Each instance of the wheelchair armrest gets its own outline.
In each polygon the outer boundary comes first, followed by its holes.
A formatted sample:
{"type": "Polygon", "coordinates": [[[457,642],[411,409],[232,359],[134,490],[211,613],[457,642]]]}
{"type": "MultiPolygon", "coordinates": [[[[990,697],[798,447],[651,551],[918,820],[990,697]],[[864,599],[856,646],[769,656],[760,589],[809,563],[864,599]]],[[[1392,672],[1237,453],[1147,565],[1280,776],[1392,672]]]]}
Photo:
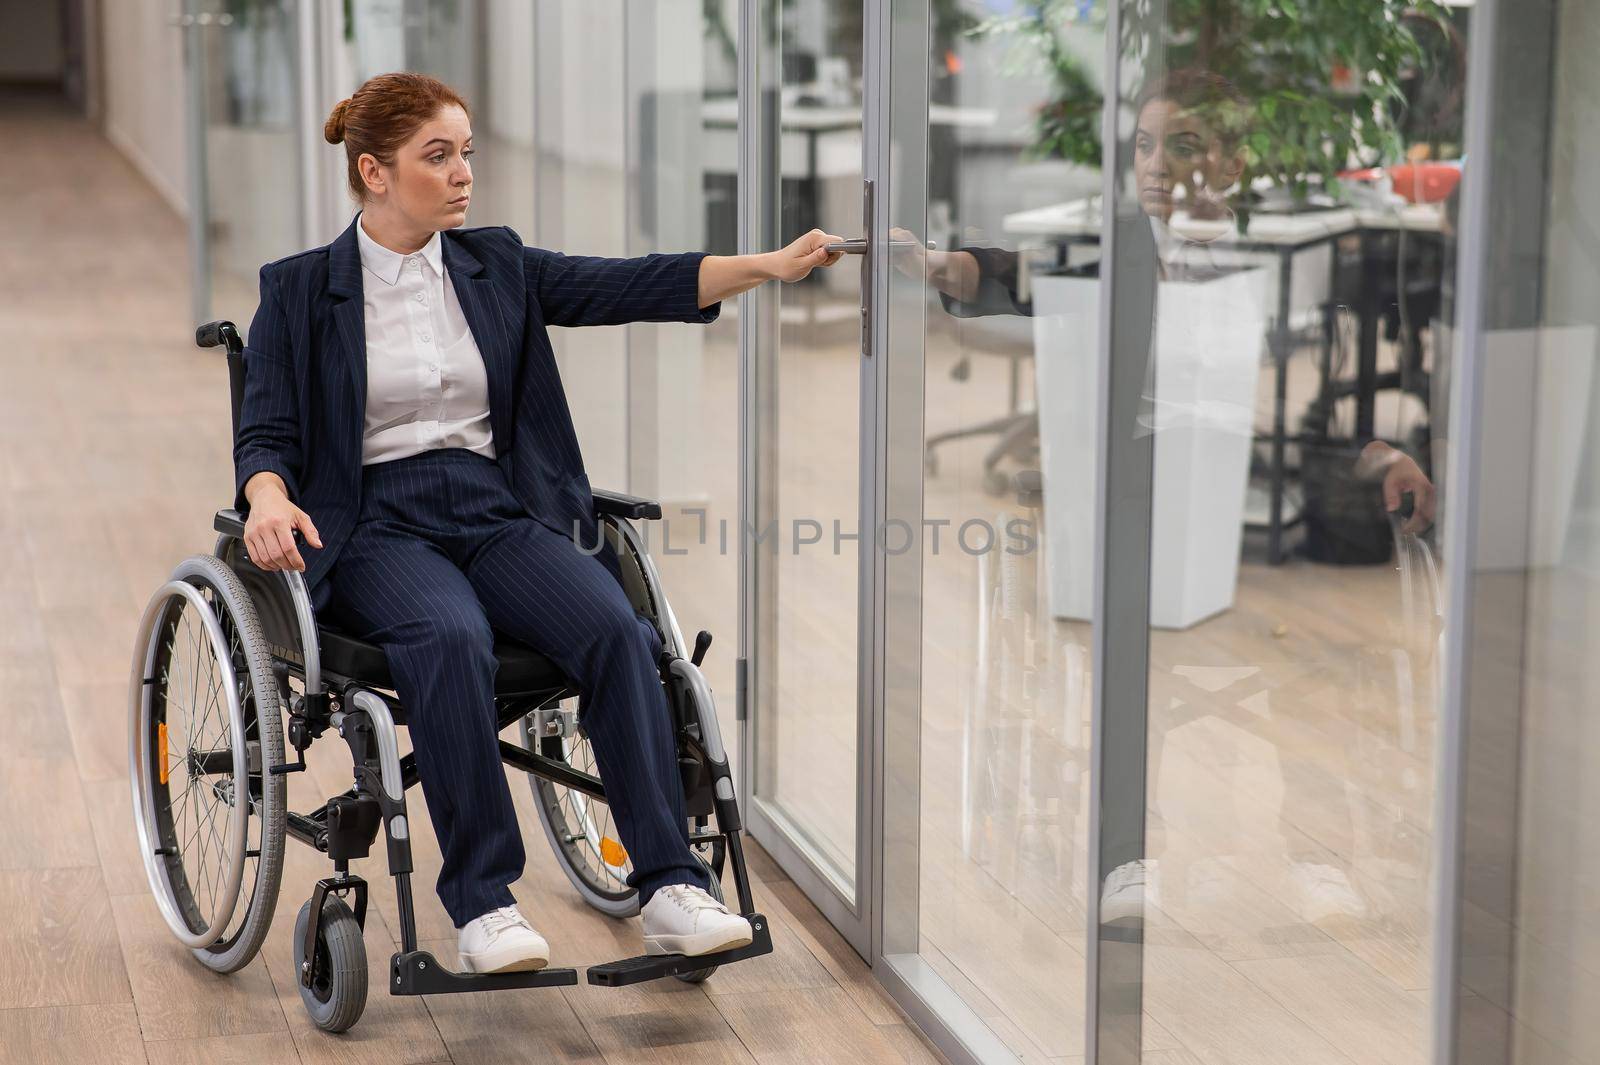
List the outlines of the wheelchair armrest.
{"type": "Polygon", "coordinates": [[[596,516],[610,515],[634,519],[659,520],[662,516],[662,510],[659,502],[618,492],[602,490],[592,490],[596,516]]]}
{"type": "MultiPolygon", "coordinates": [[[[248,564],[243,570],[235,568],[251,593],[259,616],[268,639],[285,647],[300,649],[307,693],[318,694],[322,692],[320,639],[310,596],[302,572],[290,570],[267,572],[248,564]]],[[[213,524],[215,531],[242,543],[246,521],[245,514],[232,508],[216,511],[213,524]]]]}

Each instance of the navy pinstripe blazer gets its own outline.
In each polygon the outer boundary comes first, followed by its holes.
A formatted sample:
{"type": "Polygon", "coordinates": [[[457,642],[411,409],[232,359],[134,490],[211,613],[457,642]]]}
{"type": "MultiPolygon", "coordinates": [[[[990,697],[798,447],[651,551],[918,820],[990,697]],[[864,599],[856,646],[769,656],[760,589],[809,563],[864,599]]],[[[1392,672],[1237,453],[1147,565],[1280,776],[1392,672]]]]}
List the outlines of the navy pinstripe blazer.
{"type": "MultiPolygon", "coordinates": [[[[571,538],[576,528],[585,546],[597,543],[592,496],[546,327],[655,321],[711,322],[721,307],[698,308],[698,271],[703,252],[621,259],[566,255],[527,246],[508,226],[443,230],[442,258],[486,368],[496,456],[516,495],[532,516],[571,538]]],[[[273,471],[283,478],[292,500],[316,522],[324,548],[302,547],[308,584],[314,586],[329,569],[356,522],[360,506],[362,441],[367,386],[364,306],[355,220],[333,243],[270,263],[260,271],[260,304],[249,329],[245,351],[245,391],[234,449],[237,509],[245,510],[244,485],[256,472],[273,471]]]]}

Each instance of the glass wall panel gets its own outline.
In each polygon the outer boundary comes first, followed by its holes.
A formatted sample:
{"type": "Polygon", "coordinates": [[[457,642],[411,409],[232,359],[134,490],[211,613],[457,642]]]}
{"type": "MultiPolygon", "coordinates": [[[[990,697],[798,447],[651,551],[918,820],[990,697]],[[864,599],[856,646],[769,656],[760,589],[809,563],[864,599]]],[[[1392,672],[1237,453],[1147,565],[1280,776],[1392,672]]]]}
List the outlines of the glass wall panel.
{"type": "Polygon", "coordinates": [[[196,285],[209,286],[210,306],[202,315],[246,324],[253,318],[259,295],[258,272],[261,265],[302,249],[301,155],[295,118],[298,104],[297,5],[293,0],[270,0],[249,4],[212,0],[189,0],[186,8],[195,21],[183,32],[194,35],[200,54],[191,71],[200,81],[194,98],[199,107],[198,142],[190,145],[199,155],[197,171],[204,188],[194,201],[202,216],[208,276],[196,285]]]}
{"type": "Polygon", "coordinates": [[[1600,398],[1596,361],[1600,335],[1600,229],[1592,180],[1600,123],[1595,107],[1600,77],[1592,58],[1600,44],[1600,13],[1592,4],[1565,0],[1555,5],[1543,269],[1542,314],[1532,360],[1513,371],[1531,383],[1534,397],[1532,462],[1527,469],[1533,497],[1528,512],[1529,588],[1525,634],[1514,972],[1511,994],[1515,1020],[1512,1062],[1578,1064],[1600,1053],[1600,831],[1600,797],[1592,785],[1593,767],[1600,763],[1600,663],[1592,652],[1600,640],[1600,398]]]}
{"type": "MultiPolygon", "coordinates": [[[[709,630],[716,639],[702,667],[717,696],[724,737],[733,744],[738,644],[739,317],[737,300],[729,300],[711,326],[639,324],[628,328],[627,490],[663,501],[663,520],[644,529],[686,640],[692,646],[697,630],[709,630]]],[[[627,253],[701,250],[724,256],[737,253],[738,144],[725,116],[737,113],[738,5],[734,0],[630,0],[627,6],[627,253]]]]}
{"type": "Polygon", "coordinates": [[[1107,89],[1116,142],[1107,146],[1106,200],[1057,209],[1104,217],[1111,270],[1065,264],[1033,282],[1035,315],[1062,325],[1048,354],[1063,368],[1060,383],[1042,379],[1041,412],[1106,388],[1103,436],[1042,427],[1050,614],[1075,618],[1098,606],[1099,812],[1094,1043],[1101,1063],[1168,1060],[1422,1063],[1429,1059],[1435,738],[1445,609],[1440,575],[1449,546],[1439,534],[1453,251],[1454,191],[1461,176],[1468,9],[1374,0],[1360,19],[1329,3],[1174,2],[1120,5],[1114,19],[1119,70],[1107,89]],[[1060,478],[1068,455],[1101,475],[1102,525],[1093,531],[1080,483],[1060,478]],[[1091,530],[1102,537],[1097,598],[1073,541],[1091,530]],[[1080,346],[1101,324],[1110,329],[1108,363],[1099,364],[1080,346]],[[1095,277],[1113,281],[1103,318],[1093,316],[1095,277]]]}
{"type": "MultiPolygon", "coordinates": [[[[474,184],[470,225],[510,225],[531,240],[534,227],[534,6],[507,0],[356,0],[344,8],[342,41],[331,49],[339,53],[328,108],[374,75],[401,70],[427,73],[450,84],[467,100],[473,112],[474,184]]],[[[356,210],[345,191],[342,151],[337,156],[338,179],[332,190],[339,204],[336,214],[341,230],[356,210]]]]}
{"type": "MultiPolygon", "coordinates": [[[[903,477],[920,479],[920,587],[918,775],[915,940],[885,949],[909,950],[963,1002],[996,1045],[1025,1061],[1073,1058],[1083,1052],[1088,804],[1090,612],[1052,611],[1050,557],[1043,536],[1058,501],[1093,505],[1093,472],[1063,470],[1055,429],[1086,439],[1094,430],[1094,390],[1073,381],[1073,360],[1093,360],[1093,336],[1082,325],[1039,314],[1043,282],[1058,269],[1093,258],[1100,222],[1083,214],[1059,232],[1051,221],[1100,189],[1099,144],[1061,141],[1059,116],[1077,113],[1094,130],[1104,58],[1104,18],[1072,7],[932,3],[917,34],[915,16],[896,17],[890,118],[895,202],[890,288],[890,420],[920,424],[903,477]],[[920,175],[899,167],[924,136],[926,156],[920,175]],[[909,379],[905,363],[921,355],[921,374],[909,379]]],[[[1088,549],[1092,566],[1092,537],[1073,534],[1073,544],[1088,549]]],[[[884,800],[893,807],[905,800],[891,787],[884,800]]],[[[907,919],[885,912],[886,925],[907,919]]]]}
{"type": "Polygon", "coordinates": [[[1592,4],[1570,0],[1484,5],[1478,14],[1493,31],[1475,55],[1483,105],[1485,179],[1468,190],[1462,238],[1478,270],[1462,272],[1464,352],[1458,411],[1470,421],[1476,454],[1461,474],[1471,508],[1460,526],[1473,550],[1458,571],[1467,629],[1461,641],[1459,757],[1452,769],[1459,791],[1460,835],[1452,849],[1451,982],[1438,1000],[1454,1061],[1467,1065],[1574,1065],[1595,1060],[1600,1043],[1600,851],[1593,767],[1600,752],[1594,709],[1600,705],[1600,669],[1594,654],[1600,616],[1600,375],[1596,368],[1600,318],[1593,295],[1600,280],[1600,241],[1591,179],[1597,133],[1595,48],[1600,42],[1600,20],[1592,4]]]}
{"type": "MultiPolygon", "coordinates": [[[[849,260],[794,285],[770,286],[760,297],[776,305],[775,343],[758,345],[754,353],[757,492],[746,537],[755,560],[757,599],[752,656],[754,763],[751,767],[757,811],[801,851],[847,908],[856,910],[858,834],[859,624],[862,563],[861,450],[873,445],[861,437],[863,364],[859,269],[849,260]]],[[[860,232],[862,213],[862,0],[797,0],[779,5],[766,48],[777,51],[770,90],[760,95],[760,136],[776,141],[773,187],[761,193],[775,247],[815,227],[850,237],[860,232]]],[[[725,137],[735,128],[736,108],[727,100],[709,120],[725,137]]]]}

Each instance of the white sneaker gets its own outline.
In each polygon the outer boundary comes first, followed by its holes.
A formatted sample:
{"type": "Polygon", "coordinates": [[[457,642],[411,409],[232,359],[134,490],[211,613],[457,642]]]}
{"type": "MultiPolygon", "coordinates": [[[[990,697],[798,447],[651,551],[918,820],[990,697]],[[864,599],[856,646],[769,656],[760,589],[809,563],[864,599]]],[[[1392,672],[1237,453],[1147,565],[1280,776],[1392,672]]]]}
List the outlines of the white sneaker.
{"type": "Polygon", "coordinates": [[[1145,906],[1159,906],[1160,901],[1157,881],[1158,863],[1153,859],[1129,861],[1113,869],[1106,877],[1100,905],[1100,921],[1105,922],[1143,917],[1145,906]]]}
{"type": "Polygon", "coordinates": [[[1298,908],[1302,918],[1313,924],[1331,917],[1344,916],[1359,920],[1367,916],[1368,908],[1363,898],[1351,883],[1345,871],[1329,864],[1297,861],[1292,864],[1290,880],[1298,894],[1298,908]]]}
{"type": "Polygon", "coordinates": [[[732,913],[705,890],[691,885],[671,884],[657,890],[641,911],[646,955],[679,954],[697,956],[747,945],[753,941],[753,931],[747,918],[732,913]]]}
{"type": "Polygon", "coordinates": [[[468,922],[459,932],[458,949],[461,971],[471,973],[517,972],[540,970],[549,963],[549,948],[546,941],[513,905],[498,908],[468,922]]]}

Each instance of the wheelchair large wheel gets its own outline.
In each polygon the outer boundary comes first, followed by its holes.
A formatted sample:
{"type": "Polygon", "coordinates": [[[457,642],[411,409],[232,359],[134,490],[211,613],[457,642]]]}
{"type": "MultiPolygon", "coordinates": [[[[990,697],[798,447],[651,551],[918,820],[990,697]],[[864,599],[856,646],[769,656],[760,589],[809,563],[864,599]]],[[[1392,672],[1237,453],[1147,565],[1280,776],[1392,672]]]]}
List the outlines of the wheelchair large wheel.
{"type": "Polygon", "coordinates": [[[139,845],[157,905],[173,933],[207,967],[222,974],[239,970],[253,959],[266,936],[278,895],[285,839],[285,779],[266,770],[284,759],[279,687],[253,605],[238,578],[216,557],[196,556],[183,561],[150,601],[139,627],[130,686],[130,783],[139,845]]]}
{"type": "MultiPolygon", "coordinates": [[[[608,804],[530,773],[528,777],[542,828],[564,874],[587,903],[604,914],[621,919],[639,915],[640,907],[637,891],[626,883],[633,867],[620,840],[608,804]]],[[[587,774],[600,776],[589,739],[576,721],[576,698],[561,701],[559,708],[573,723],[565,736],[534,736],[531,715],[526,715],[519,721],[519,736],[523,746],[587,774]]],[[[720,842],[698,844],[695,853],[706,865],[714,882],[724,863],[720,842]],[[709,849],[709,859],[702,851],[709,849]]],[[[721,900],[720,884],[712,892],[721,900]]]]}
{"type": "MultiPolygon", "coordinates": [[[[633,867],[620,840],[608,803],[529,773],[529,781],[546,837],[565,875],[588,904],[610,917],[625,918],[638,915],[640,908],[637,892],[625,882],[633,867]]],[[[576,721],[576,698],[561,701],[559,710],[573,723],[567,736],[534,736],[527,714],[519,721],[519,738],[526,749],[563,762],[577,770],[595,776],[600,775],[589,738],[576,721]]]]}

